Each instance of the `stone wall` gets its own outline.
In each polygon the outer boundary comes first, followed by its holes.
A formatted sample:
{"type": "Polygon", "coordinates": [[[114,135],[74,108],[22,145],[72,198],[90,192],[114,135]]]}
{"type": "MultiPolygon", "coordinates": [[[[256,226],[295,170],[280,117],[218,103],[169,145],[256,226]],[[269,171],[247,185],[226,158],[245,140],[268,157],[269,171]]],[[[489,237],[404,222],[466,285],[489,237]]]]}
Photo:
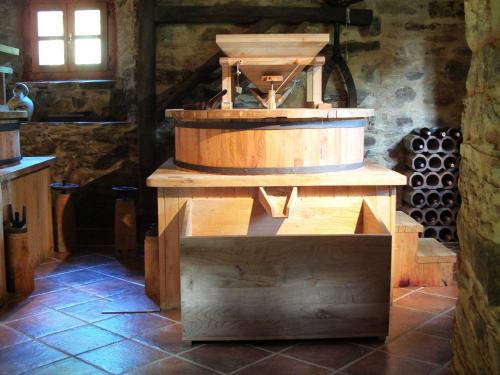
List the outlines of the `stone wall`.
{"type": "MultiPolygon", "coordinates": [[[[347,51],[348,63],[358,89],[359,107],[376,108],[376,115],[366,132],[365,144],[367,157],[390,167],[397,167],[401,162],[404,151],[400,140],[414,128],[426,126],[459,127],[462,108],[462,99],[465,93],[465,79],[469,65],[470,53],[465,41],[463,2],[458,0],[443,1],[421,0],[408,1],[376,0],[365,0],[352,8],[365,8],[374,10],[374,21],[370,27],[342,27],[342,51],[347,51]]],[[[161,92],[188,77],[194,69],[219,50],[214,41],[216,33],[237,33],[246,31],[247,26],[224,24],[204,25],[162,25],[157,32],[157,92],[161,92]]],[[[194,90],[186,102],[204,100],[220,89],[220,73],[216,71],[194,90]]],[[[276,25],[271,32],[332,32],[331,25],[304,23],[300,25],[276,25]]],[[[345,106],[345,93],[337,78],[332,76],[324,98],[335,106],[345,106]]],[[[258,0],[251,5],[324,6],[324,1],[312,1],[258,0]]],[[[191,5],[249,4],[242,1],[218,0],[189,1],[159,0],[162,4],[191,5]]],[[[284,106],[303,106],[305,95],[304,73],[302,74],[296,90],[284,106]]],[[[236,102],[240,106],[255,106],[257,102],[249,95],[241,95],[236,102]]],[[[160,127],[160,139],[164,140],[168,129],[168,125],[160,127]]],[[[174,150],[170,149],[164,157],[170,156],[174,150]]]]}
{"type": "Polygon", "coordinates": [[[467,80],[467,93],[462,124],[464,135],[462,150],[461,176],[459,185],[463,200],[458,222],[458,227],[461,244],[458,278],[460,290],[456,312],[453,345],[454,352],[453,367],[457,375],[494,374],[500,373],[500,90],[500,2],[496,0],[467,0],[465,4],[467,41],[472,51],[471,66],[467,80]]]}

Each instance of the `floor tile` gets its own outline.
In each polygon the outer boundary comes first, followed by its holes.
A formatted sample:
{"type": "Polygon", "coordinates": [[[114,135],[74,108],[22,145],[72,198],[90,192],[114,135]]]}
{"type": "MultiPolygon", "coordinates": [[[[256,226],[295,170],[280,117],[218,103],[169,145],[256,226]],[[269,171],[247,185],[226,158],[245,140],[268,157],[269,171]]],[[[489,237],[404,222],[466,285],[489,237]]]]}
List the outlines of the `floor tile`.
{"type": "Polygon", "coordinates": [[[396,299],[408,294],[414,291],[414,289],[404,288],[393,288],[393,293],[392,295],[393,301],[396,299]]]}
{"type": "Polygon", "coordinates": [[[41,341],[59,350],[63,351],[72,355],[76,355],[88,351],[123,340],[123,337],[97,327],[91,325],[87,325],[67,330],[62,332],[43,337],[41,341]]]}
{"type": "Polygon", "coordinates": [[[79,270],[48,277],[52,280],[54,280],[60,283],[66,284],[70,286],[74,286],[83,285],[96,282],[101,280],[111,280],[108,276],[87,269],[79,270]]]}
{"type": "Polygon", "coordinates": [[[72,256],[64,261],[69,264],[76,265],[82,267],[92,267],[109,263],[117,261],[111,257],[98,254],[87,254],[83,255],[72,256]]]}
{"type": "Polygon", "coordinates": [[[454,286],[449,286],[445,287],[426,287],[419,291],[419,292],[436,295],[444,296],[454,298],[458,298],[458,287],[454,286]]]}
{"type": "Polygon", "coordinates": [[[93,267],[92,270],[107,275],[112,276],[119,277],[138,274],[138,272],[135,268],[131,267],[128,267],[120,263],[111,263],[113,264],[102,265],[97,267],[93,267]]]}
{"type": "Polygon", "coordinates": [[[318,367],[295,360],[277,355],[259,362],[236,372],[239,375],[253,375],[257,374],[262,375],[291,375],[289,374],[298,375],[325,375],[330,373],[330,371],[326,369],[318,367]]]}
{"type": "Polygon", "coordinates": [[[454,306],[456,302],[454,299],[416,292],[415,292],[395,302],[394,305],[398,306],[402,306],[412,308],[423,311],[434,313],[439,313],[444,311],[454,306]]]}
{"type": "Polygon", "coordinates": [[[389,337],[394,338],[434,317],[433,314],[421,311],[406,308],[395,305],[391,306],[390,314],[389,337]]]}
{"type": "Polygon", "coordinates": [[[438,367],[420,362],[395,356],[384,352],[376,351],[342,370],[342,373],[352,375],[428,375],[438,367]]]}
{"type": "Polygon", "coordinates": [[[110,301],[105,299],[98,299],[94,300],[62,309],[60,311],[64,313],[85,321],[91,323],[111,318],[116,314],[104,314],[102,313],[106,308],[110,301]]]}
{"type": "Polygon", "coordinates": [[[68,285],[63,284],[51,279],[52,278],[40,278],[35,280],[35,288],[33,292],[32,291],[31,296],[34,296],[45,293],[52,292],[66,288],[68,288],[68,285]]]}
{"type": "Polygon", "coordinates": [[[55,362],[45,366],[37,368],[37,369],[30,371],[29,375],[95,375],[106,374],[106,372],[100,370],[78,359],[74,358],[68,358],[61,361],[55,362]]]}
{"type": "Polygon", "coordinates": [[[45,305],[55,309],[60,309],[98,299],[98,297],[92,294],[80,291],[74,288],[69,288],[63,290],[44,294],[39,296],[33,297],[33,299],[45,305]]]}
{"type": "Polygon", "coordinates": [[[165,326],[158,329],[153,329],[134,337],[134,340],[141,342],[148,345],[153,346],[170,353],[176,354],[192,349],[198,345],[196,344],[190,345],[182,341],[182,326],[179,324],[174,324],[165,326]]]}
{"type": "Polygon", "coordinates": [[[427,335],[417,332],[409,332],[387,345],[384,349],[388,353],[433,363],[440,365],[442,365],[451,360],[452,354],[449,340],[427,335]]]}
{"type": "Polygon", "coordinates": [[[30,338],[23,334],[13,329],[6,326],[0,326],[0,350],[7,348],[7,347],[22,343],[31,340],[30,338]]]}
{"type": "Polygon", "coordinates": [[[451,339],[453,335],[453,330],[454,318],[444,315],[430,321],[426,323],[421,327],[417,329],[417,331],[425,333],[432,335],[439,336],[444,338],[451,339]]]}
{"type": "Polygon", "coordinates": [[[217,374],[217,373],[196,365],[190,363],[175,357],[170,357],[172,358],[167,358],[146,366],[127,372],[127,374],[142,375],[163,375],[167,374],[176,375],[213,375],[217,374]]]}
{"type": "Polygon", "coordinates": [[[41,343],[34,341],[19,344],[0,351],[0,375],[10,375],[19,374],[23,372],[27,372],[35,368],[57,361],[68,356],[41,343]]]}
{"type": "Polygon", "coordinates": [[[53,311],[43,304],[41,302],[31,298],[26,299],[12,300],[7,302],[0,310],[0,322],[8,322],[14,320],[23,318],[29,316],[35,315],[49,311],[53,311]]]}
{"type": "Polygon", "coordinates": [[[35,275],[37,278],[41,277],[45,277],[78,270],[80,270],[83,268],[63,262],[55,261],[56,262],[45,263],[40,265],[36,267],[35,271],[35,275]]]}
{"type": "Polygon", "coordinates": [[[154,329],[159,329],[165,326],[174,324],[172,322],[164,318],[148,314],[125,314],[121,315],[117,315],[109,319],[94,323],[100,327],[128,338],[136,336],[154,329]]]}
{"type": "Polygon", "coordinates": [[[223,372],[229,372],[234,371],[244,366],[270,355],[270,353],[264,351],[247,345],[239,344],[216,344],[212,344],[199,347],[191,351],[181,354],[182,357],[216,370],[223,372]]]}
{"type": "Polygon", "coordinates": [[[147,347],[138,343],[129,340],[125,340],[120,342],[103,347],[80,355],[78,357],[96,366],[114,374],[118,374],[137,367],[143,366],[149,363],[160,359],[167,356],[167,354],[147,347]]]}
{"type": "Polygon", "coordinates": [[[108,297],[124,293],[140,293],[144,294],[144,288],[132,283],[124,281],[117,279],[111,278],[106,280],[102,280],[81,286],[78,286],[77,289],[90,293],[94,294],[100,297],[108,297]]]}
{"type": "Polygon", "coordinates": [[[17,330],[31,337],[37,338],[79,326],[85,324],[79,320],[55,311],[50,311],[37,315],[28,317],[8,323],[8,326],[17,330]]]}
{"type": "Polygon", "coordinates": [[[273,352],[280,352],[297,344],[296,342],[289,340],[286,340],[282,341],[260,341],[250,342],[251,345],[258,348],[273,352]]]}
{"type": "Polygon", "coordinates": [[[441,370],[437,373],[434,375],[455,375],[454,371],[451,368],[447,367],[441,370]]]}
{"type": "Polygon", "coordinates": [[[348,343],[337,341],[328,342],[304,342],[281,353],[290,356],[326,367],[338,369],[344,366],[348,363],[368,353],[371,350],[360,346],[348,343]]]}
{"type": "Polygon", "coordinates": [[[110,313],[131,313],[140,312],[144,313],[151,312],[160,312],[160,309],[156,303],[144,294],[144,290],[139,293],[127,293],[127,292],[108,297],[111,301],[107,306],[105,312],[110,313]]]}

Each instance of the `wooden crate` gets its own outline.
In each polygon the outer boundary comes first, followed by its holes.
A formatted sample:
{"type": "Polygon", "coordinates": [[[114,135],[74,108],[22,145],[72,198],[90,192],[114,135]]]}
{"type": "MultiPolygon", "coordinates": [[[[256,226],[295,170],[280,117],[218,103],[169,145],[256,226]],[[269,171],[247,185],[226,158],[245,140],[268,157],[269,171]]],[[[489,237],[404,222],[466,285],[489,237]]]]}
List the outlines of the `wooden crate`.
{"type": "Polygon", "coordinates": [[[325,200],[315,197],[299,197],[289,217],[271,218],[256,198],[192,199],[184,204],[180,238],[181,266],[181,295],[183,330],[183,339],[187,341],[208,340],[246,340],[386,336],[388,331],[390,295],[391,234],[368,201],[362,198],[325,200]]]}

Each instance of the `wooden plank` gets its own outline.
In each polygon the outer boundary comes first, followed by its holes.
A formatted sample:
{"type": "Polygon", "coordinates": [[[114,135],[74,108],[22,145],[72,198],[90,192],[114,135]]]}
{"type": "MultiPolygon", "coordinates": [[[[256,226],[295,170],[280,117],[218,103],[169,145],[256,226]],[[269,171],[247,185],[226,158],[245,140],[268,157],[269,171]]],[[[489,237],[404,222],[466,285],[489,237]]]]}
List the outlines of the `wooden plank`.
{"type": "Polygon", "coordinates": [[[147,179],[147,186],[154,187],[242,187],[277,186],[287,187],[300,186],[375,186],[406,185],[406,176],[367,161],[363,167],[355,170],[325,173],[309,174],[254,175],[222,175],[203,173],[180,169],[173,164],[174,160],[170,159],[158,169],[147,179]]]}
{"type": "Polygon", "coordinates": [[[418,266],[416,261],[418,246],[418,232],[397,232],[394,236],[392,263],[391,272],[391,283],[392,287],[399,287],[420,286],[420,282],[418,274],[418,266]]]}
{"type": "Polygon", "coordinates": [[[285,236],[261,237],[188,237],[181,239],[183,340],[226,340],[318,338],[387,336],[389,312],[390,236],[285,236]]]}
{"type": "MultiPolygon", "coordinates": [[[[159,94],[156,101],[158,109],[163,112],[163,108],[169,108],[176,105],[179,105],[182,99],[188,94],[204,79],[213,71],[219,67],[219,59],[223,56],[222,52],[218,52],[207,60],[192,73],[189,78],[185,80],[180,84],[172,87],[159,94]]],[[[275,24],[274,20],[264,19],[259,21],[248,30],[249,33],[264,33],[275,24]]],[[[164,10],[169,9],[168,14],[170,14],[170,9],[174,7],[169,6],[164,10]]],[[[163,116],[164,113],[158,113],[159,117],[163,116]]],[[[221,9],[221,6],[216,8],[221,9]]]]}
{"type": "Polygon", "coordinates": [[[329,43],[329,34],[218,34],[216,37],[216,43],[227,57],[238,58],[250,57],[259,58],[289,58],[290,56],[303,57],[310,57],[315,56],[329,43]]]}
{"type": "Polygon", "coordinates": [[[18,48],[13,47],[2,44],[0,44],[0,52],[16,56],[19,56],[20,52],[18,48]]]}
{"type": "Polygon", "coordinates": [[[418,263],[452,263],[456,262],[456,254],[451,250],[441,243],[435,239],[431,238],[420,238],[418,241],[418,252],[417,257],[418,263]]]}
{"type": "Polygon", "coordinates": [[[0,109],[0,120],[4,120],[23,119],[27,119],[28,115],[27,111],[21,110],[9,110],[4,107],[0,109]]]}
{"type": "Polygon", "coordinates": [[[274,218],[279,217],[284,217],[284,216],[277,208],[274,203],[268,195],[263,187],[259,187],[258,190],[258,200],[268,215],[274,218]]]}
{"type": "Polygon", "coordinates": [[[288,56],[286,57],[273,58],[267,57],[245,57],[243,58],[239,57],[235,58],[225,57],[221,57],[219,60],[221,65],[226,64],[234,66],[238,64],[241,66],[250,66],[263,65],[267,66],[280,65],[325,65],[325,56],[301,57],[292,57],[288,56]]]}
{"type": "MultiPolygon", "coordinates": [[[[316,22],[332,23],[333,22],[346,23],[346,12],[345,8],[322,7],[287,7],[265,6],[179,6],[159,5],[156,11],[156,22],[172,24],[177,23],[185,24],[186,23],[239,23],[246,24],[268,19],[289,23],[316,22]]],[[[351,25],[364,26],[369,25],[372,20],[372,11],[363,9],[350,9],[349,20],[351,25]]]]}
{"type": "Polygon", "coordinates": [[[396,211],[396,232],[401,233],[409,232],[410,233],[415,232],[419,233],[423,232],[423,225],[417,222],[407,214],[401,211],[396,211]]]}
{"type": "Polygon", "coordinates": [[[285,208],[284,213],[286,217],[289,217],[297,203],[298,199],[298,189],[297,187],[293,187],[290,193],[287,198],[287,200],[285,204],[285,208]]]}
{"type": "Polygon", "coordinates": [[[371,205],[368,200],[364,199],[363,202],[362,207],[363,233],[374,234],[389,234],[389,231],[382,220],[376,215],[375,211],[371,205]]]}
{"type": "Polygon", "coordinates": [[[11,74],[13,73],[13,69],[10,67],[4,66],[0,66],[0,73],[5,74],[11,74]]]}
{"type": "Polygon", "coordinates": [[[13,179],[42,169],[50,166],[55,163],[56,158],[51,156],[47,157],[24,157],[18,164],[4,168],[0,168],[0,182],[13,179]]]}
{"type": "Polygon", "coordinates": [[[272,110],[266,109],[246,108],[248,109],[234,109],[230,110],[224,109],[198,110],[169,109],[165,110],[165,117],[180,120],[201,120],[208,119],[213,120],[222,119],[226,120],[233,119],[268,119],[272,118],[305,119],[341,119],[364,118],[374,116],[374,109],[356,108],[334,108],[330,109],[296,108],[280,108],[272,110]]]}
{"type": "MultiPolygon", "coordinates": [[[[138,45],[136,87],[137,95],[138,150],[139,160],[139,206],[145,208],[154,205],[154,192],[146,189],[145,182],[146,177],[151,173],[157,165],[155,159],[155,153],[154,134],[156,123],[156,30],[154,19],[156,1],[140,1],[138,4],[138,45]]],[[[153,210],[153,206],[149,209],[153,210]]]]}

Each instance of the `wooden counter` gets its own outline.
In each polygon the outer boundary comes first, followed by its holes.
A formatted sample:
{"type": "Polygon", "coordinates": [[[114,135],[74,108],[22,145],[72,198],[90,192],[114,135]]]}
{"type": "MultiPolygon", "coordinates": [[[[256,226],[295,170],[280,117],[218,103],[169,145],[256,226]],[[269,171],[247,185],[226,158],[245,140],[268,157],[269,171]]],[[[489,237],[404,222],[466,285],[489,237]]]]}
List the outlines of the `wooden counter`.
{"type": "MultiPolygon", "coordinates": [[[[297,331],[295,337],[310,338],[328,337],[383,336],[387,327],[390,296],[391,240],[395,227],[396,205],[396,186],[406,184],[406,176],[368,162],[358,170],[312,174],[254,175],[218,175],[179,169],[169,160],[147,179],[147,186],[158,187],[160,303],[162,309],[181,308],[181,265],[182,261],[183,321],[186,325],[184,337],[189,340],[292,338],[286,332],[297,331]],[[261,329],[261,336],[255,337],[242,322],[226,322],[227,315],[249,316],[260,321],[257,315],[264,313],[243,309],[233,310],[234,304],[242,298],[251,298],[248,303],[262,304],[262,290],[266,289],[277,298],[295,298],[303,304],[308,294],[305,280],[279,279],[277,268],[267,269],[262,264],[301,265],[300,259],[308,259],[306,269],[289,271],[303,277],[317,268],[321,278],[338,274],[350,287],[344,288],[342,300],[356,299],[336,312],[343,318],[319,322],[313,313],[321,303],[311,297],[311,309],[288,306],[283,312],[281,330],[273,336],[268,335],[273,323],[257,324],[251,329],[261,329]],[[321,263],[327,264],[329,259],[342,259],[344,270],[334,267],[321,271],[321,263]],[[302,318],[309,323],[310,333],[299,329],[296,322],[302,318]],[[344,317],[350,313],[356,315],[348,325],[344,317]],[[203,308],[202,321],[196,321],[200,315],[193,312],[203,308]],[[218,330],[213,327],[224,321],[227,325],[218,330]],[[232,273],[238,268],[246,277],[232,273]],[[237,284],[242,288],[239,294],[235,289],[237,284]],[[309,319],[305,313],[314,315],[309,319]]],[[[333,286],[331,279],[322,279],[320,284],[333,286]]],[[[319,288],[314,292],[327,296],[330,286],[321,293],[319,288]]]]}
{"type": "MultiPolygon", "coordinates": [[[[26,206],[30,249],[32,250],[34,266],[39,264],[53,252],[52,214],[50,184],[51,180],[50,173],[50,167],[55,161],[55,157],[25,157],[16,165],[0,169],[0,222],[5,224],[7,220],[8,205],[12,203],[14,210],[21,211],[22,206],[26,206]]],[[[5,258],[3,224],[0,229],[0,301],[6,294],[5,258]]]]}

